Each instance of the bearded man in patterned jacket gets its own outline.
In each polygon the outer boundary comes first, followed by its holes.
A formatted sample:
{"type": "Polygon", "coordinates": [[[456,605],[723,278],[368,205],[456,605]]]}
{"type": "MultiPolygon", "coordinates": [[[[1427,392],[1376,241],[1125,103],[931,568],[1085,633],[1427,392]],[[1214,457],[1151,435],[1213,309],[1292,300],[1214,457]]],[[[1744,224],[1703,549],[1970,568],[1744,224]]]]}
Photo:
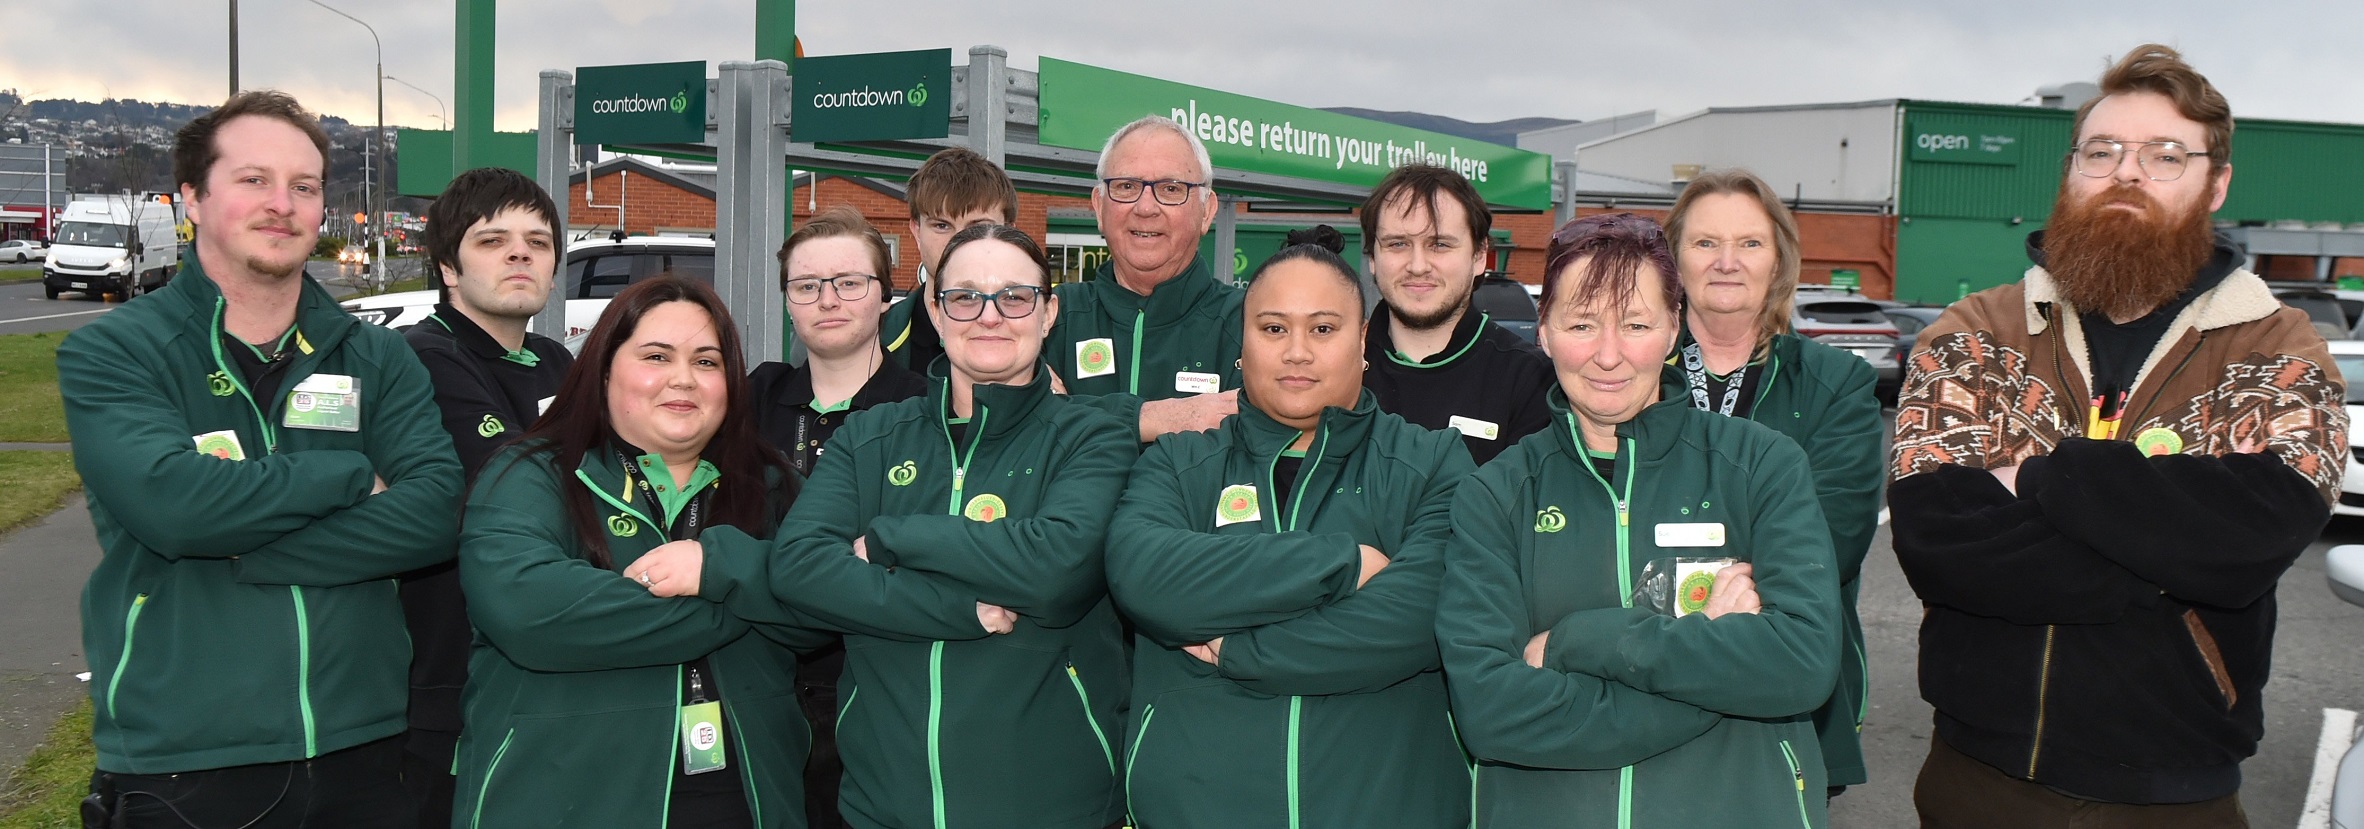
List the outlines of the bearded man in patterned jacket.
{"type": "Polygon", "coordinates": [[[2340,491],[2346,446],[2343,380],[2305,314],[2282,306],[2210,221],[2231,183],[2231,108],[2209,82],[2166,46],[2143,45],[2106,71],[2099,97],[2079,110],[2050,226],[2030,237],[2024,279],[1961,300],[1919,336],[1896,417],[1890,488],[1895,551],[1926,612],[1920,633],[1920,687],[1935,709],[1933,746],[1915,788],[1925,827],[2246,827],[2238,796],[2241,766],[2264,734],[2260,692],[2268,677],[2279,578],[2321,530],[2340,491]]]}

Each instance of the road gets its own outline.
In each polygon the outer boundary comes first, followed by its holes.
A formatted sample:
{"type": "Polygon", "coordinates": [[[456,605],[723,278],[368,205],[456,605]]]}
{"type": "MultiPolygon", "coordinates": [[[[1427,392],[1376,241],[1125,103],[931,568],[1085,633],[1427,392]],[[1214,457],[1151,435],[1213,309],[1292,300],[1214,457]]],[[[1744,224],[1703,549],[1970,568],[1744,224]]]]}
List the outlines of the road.
{"type": "MultiPolygon", "coordinates": [[[[2364,609],[2340,602],[2325,586],[2324,553],[2335,544],[2364,543],[2364,519],[2338,518],[2281,580],[2278,595],[2280,611],[2271,679],[2263,692],[2266,709],[2266,734],[2258,754],[2245,765],[2241,797],[2254,827],[2297,827],[2312,774],[2325,708],[2357,710],[2364,705],[2364,650],[2356,647],[2357,638],[2364,635],[2364,609]]],[[[1911,803],[1912,780],[1927,752],[1932,711],[1919,697],[1915,671],[1921,607],[1899,569],[1883,525],[1864,568],[1859,610],[1865,629],[1872,674],[1872,705],[1862,731],[1873,782],[1851,789],[1832,803],[1833,827],[1867,829],[1918,825],[1911,803]]]]}
{"type": "MultiPolygon", "coordinates": [[[[116,307],[121,303],[102,303],[79,293],[67,292],[55,300],[47,299],[41,283],[35,282],[0,285],[0,334],[12,334],[74,330],[116,307]]],[[[340,299],[358,292],[352,283],[358,269],[323,262],[310,262],[306,271],[340,299]]]]}

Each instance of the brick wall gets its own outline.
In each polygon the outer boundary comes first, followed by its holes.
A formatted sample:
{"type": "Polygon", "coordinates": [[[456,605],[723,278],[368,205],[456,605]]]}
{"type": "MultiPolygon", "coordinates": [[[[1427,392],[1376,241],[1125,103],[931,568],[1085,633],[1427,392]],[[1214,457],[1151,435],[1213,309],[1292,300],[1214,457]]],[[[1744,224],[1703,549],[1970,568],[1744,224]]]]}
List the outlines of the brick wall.
{"type": "Polygon", "coordinates": [[[602,206],[594,208],[585,198],[585,184],[570,184],[568,215],[570,225],[577,227],[599,226],[604,230],[611,230],[618,226],[618,204],[620,198],[624,213],[622,226],[630,235],[654,235],[658,229],[711,231],[716,225],[714,201],[647,175],[625,175],[625,170],[614,170],[592,179],[592,191],[602,206]]]}

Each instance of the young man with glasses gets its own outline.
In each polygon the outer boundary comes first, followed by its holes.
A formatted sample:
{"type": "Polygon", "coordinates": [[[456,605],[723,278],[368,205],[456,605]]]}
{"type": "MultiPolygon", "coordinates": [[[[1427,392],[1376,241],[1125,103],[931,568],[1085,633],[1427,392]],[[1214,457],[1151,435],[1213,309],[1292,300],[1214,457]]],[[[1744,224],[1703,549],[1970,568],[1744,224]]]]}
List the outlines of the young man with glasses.
{"type": "MultiPolygon", "coordinates": [[[[749,381],[760,439],[786,456],[799,473],[810,477],[830,438],[855,413],[927,393],[925,378],[888,355],[880,340],[881,307],[887,302],[885,274],[892,272],[889,250],[881,234],[854,209],[836,205],[808,221],[786,239],[779,253],[783,294],[796,336],[809,355],[802,366],[770,361],[754,369],[749,381]]],[[[842,643],[834,642],[805,656],[797,668],[798,699],[812,730],[812,748],[804,771],[807,824],[814,829],[843,826],[836,802],[843,768],[834,734],[839,711],[836,683],[845,663],[842,643]]]]}
{"type": "Polygon", "coordinates": [[[1896,418],[1890,498],[1895,551],[1927,610],[1920,633],[1921,694],[1935,707],[1935,736],[1914,793],[1924,827],[2243,827],[2240,762],[2254,753],[2265,728],[2260,692],[2269,675],[2278,579],[2325,525],[2347,461],[2342,382],[2306,315],[2282,306],[2210,224],[2231,180],[2231,110],[2221,94],[2169,47],[2143,45],[2101,77],[2101,96],[2078,111],[2061,191],[2047,228],[2028,239],[2032,267],[2021,281],[1966,298],[1920,335],[1896,418]]]}
{"type": "Polygon", "coordinates": [[[1143,442],[1169,432],[1209,430],[1236,410],[1243,296],[1236,287],[1219,280],[1198,249],[1217,209],[1208,154],[1197,138],[1171,120],[1150,115],[1115,131],[1100,157],[1092,203],[1110,258],[1088,281],[1057,286],[1062,315],[1044,345],[1043,356],[1071,394],[1098,396],[1098,405],[1137,427],[1143,442]]]}
{"type": "MultiPolygon", "coordinates": [[[[549,404],[575,358],[560,342],[527,331],[531,318],[546,306],[561,253],[554,202],[533,179],[504,168],[483,168],[459,174],[427,211],[427,254],[441,299],[433,315],[408,329],[404,339],[428,371],[441,417],[469,481],[497,450],[524,432],[549,404]]],[[[466,683],[473,636],[454,561],[405,574],[399,587],[413,647],[405,784],[418,803],[421,827],[449,826],[452,811],[454,750],[461,730],[461,692],[466,683]]]]}

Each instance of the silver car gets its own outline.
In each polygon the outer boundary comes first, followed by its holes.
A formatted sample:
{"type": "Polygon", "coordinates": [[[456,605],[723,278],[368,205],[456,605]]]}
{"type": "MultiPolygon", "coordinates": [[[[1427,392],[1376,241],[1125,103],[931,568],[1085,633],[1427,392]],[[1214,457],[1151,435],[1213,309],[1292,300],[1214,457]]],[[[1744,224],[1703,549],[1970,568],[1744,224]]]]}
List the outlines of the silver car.
{"type": "Polygon", "coordinates": [[[1801,289],[1795,296],[1791,327],[1800,335],[1854,354],[1870,363],[1875,372],[1877,392],[1883,401],[1893,400],[1901,380],[1901,364],[1897,354],[1897,343],[1903,339],[1896,324],[1884,314],[1882,305],[1859,294],[1824,290],[1801,289]]]}

